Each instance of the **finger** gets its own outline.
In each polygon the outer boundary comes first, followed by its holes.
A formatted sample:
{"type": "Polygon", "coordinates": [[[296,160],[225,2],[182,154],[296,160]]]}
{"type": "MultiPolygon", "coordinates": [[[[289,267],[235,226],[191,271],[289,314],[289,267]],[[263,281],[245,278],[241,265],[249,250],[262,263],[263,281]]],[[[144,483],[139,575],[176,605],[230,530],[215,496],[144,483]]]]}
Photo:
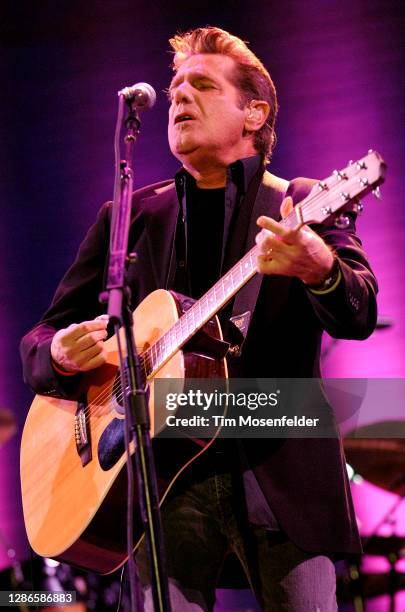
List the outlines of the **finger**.
{"type": "Polygon", "coordinates": [[[285,244],[292,245],[296,244],[300,238],[300,232],[303,227],[307,227],[304,222],[298,225],[291,229],[279,223],[268,217],[263,216],[259,218],[257,224],[262,227],[267,228],[271,231],[278,235],[279,239],[281,239],[285,244]]]}
{"type": "Polygon", "coordinates": [[[95,345],[77,354],[73,357],[71,357],[71,362],[76,364],[81,370],[89,362],[93,360],[96,357],[104,352],[104,346],[103,342],[100,342],[95,345]]]}
{"type": "Polygon", "coordinates": [[[73,324],[66,329],[71,330],[68,334],[64,336],[76,340],[85,335],[94,331],[105,330],[109,321],[100,318],[96,320],[87,321],[77,324],[73,324]]]}
{"type": "Polygon", "coordinates": [[[286,242],[292,244],[295,242],[295,233],[291,230],[284,227],[279,223],[273,219],[265,216],[260,216],[257,221],[258,226],[264,229],[269,230],[281,238],[286,242]]]}
{"type": "Polygon", "coordinates": [[[258,254],[256,263],[257,271],[262,274],[271,274],[272,266],[272,260],[263,255],[259,255],[258,254]]]}
{"type": "Polygon", "coordinates": [[[263,234],[264,235],[260,236],[261,232],[257,235],[256,240],[257,245],[259,250],[259,254],[268,259],[272,258],[276,254],[286,248],[290,248],[281,240],[275,236],[272,232],[268,232],[268,230],[262,230],[263,234]]]}
{"type": "Polygon", "coordinates": [[[293,201],[291,197],[287,196],[283,201],[280,207],[280,213],[283,219],[284,219],[292,212],[293,208],[293,201]]]}
{"type": "Polygon", "coordinates": [[[259,255],[257,258],[256,266],[259,273],[270,275],[280,274],[280,265],[277,260],[270,257],[268,258],[265,256],[259,255]]]}
{"type": "Polygon", "coordinates": [[[262,229],[255,237],[255,241],[258,247],[264,251],[269,248],[270,248],[271,245],[269,245],[270,240],[275,238],[275,234],[272,232],[266,229],[262,229]]]}
{"type": "Polygon", "coordinates": [[[277,255],[276,258],[263,256],[259,255],[257,258],[257,268],[258,272],[269,275],[284,275],[291,276],[288,266],[288,260],[282,256],[277,255]]]}
{"type": "Polygon", "coordinates": [[[105,351],[102,351],[101,353],[95,356],[88,361],[82,366],[81,370],[84,371],[88,371],[96,368],[99,367],[105,363],[106,363],[106,355],[105,351]]]}
{"type": "Polygon", "coordinates": [[[101,330],[99,331],[91,332],[81,337],[75,341],[75,346],[76,350],[80,352],[89,348],[97,344],[98,342],[103,341],[107,338],[107,330],[101,330]]]}
{"type": "Polygon", "coordinates": [[[272,249],[271,248],[266,251],[261,251],[257,256],[257,257],[261,257],[263,260],[264,261],[269,261],[273,258],[274,254],[272,249]]]}
{"type": "Polygon", "coordinates": [[[107,330],[100,330],[95,332],[91,332],[77,338],[73,337],[69,334],[61,335],[56,345],[59,344],[61,350],[69,359],[73,358],[82,351],[86,350],[101,341],[104,341],[107,337],[107,330]]]}

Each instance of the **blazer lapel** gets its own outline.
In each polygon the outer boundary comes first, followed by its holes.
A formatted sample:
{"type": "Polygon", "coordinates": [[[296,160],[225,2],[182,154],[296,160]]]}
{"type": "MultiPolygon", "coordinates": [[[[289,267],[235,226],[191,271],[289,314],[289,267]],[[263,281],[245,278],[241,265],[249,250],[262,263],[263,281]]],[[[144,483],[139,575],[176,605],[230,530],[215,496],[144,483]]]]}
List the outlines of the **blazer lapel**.
{"type": "Polygon", "coordinates": [[[152,267],[157,288],[165,287],[168,274],[179,207],[175,184],[173,183],[157,190],[155,195],[143,199],[142,202],[143,213],[152,267]]]}
{"type": "MultiPolygon", "coordinates": [[[[259,216],[264,215],[271,217],[278,221],[280,218],[280,206],[288,187],[289,182],[276,176],[266,171],[263,176],[254,204],[250,221],[246,243],[246,252],[254,246],[255,242],[255,238],[259,230],[256,221],[259,216]]],[[[240,347],[246,338],[259,293],[263,278],[263,274],[256,274],[239,292],[235,298],[230,319],[242,334],[243,339],[240,347]]]]}

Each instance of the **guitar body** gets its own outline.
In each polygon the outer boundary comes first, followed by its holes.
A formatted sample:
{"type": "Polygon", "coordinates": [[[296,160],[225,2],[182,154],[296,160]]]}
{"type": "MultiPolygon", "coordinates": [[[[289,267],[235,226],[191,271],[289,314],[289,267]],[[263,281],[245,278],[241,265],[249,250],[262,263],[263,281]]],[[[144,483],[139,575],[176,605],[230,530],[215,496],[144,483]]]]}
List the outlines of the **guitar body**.
{"type": "MultiPolygon", "coordinates": [[[[41,556],[54,558],[100,573],[112,572],[125,562],[127,557],[126,544],[126,459],[123,443],[123,412],[117,391],[118,365],[117,339],[113,337],[106,341],[107,364],[87,374],[79,401],[62,400],[38,395],[34,400],[27,417],[22,438],[20,467],[25,525],[31,546],[41,556]]],[[[173,392],[182,392],[185,379],[201,377],[226,378],[227,370],[219,321],[216,317],[203,326],[203,340],[187,351],[187,345],[173,355],[149,382],[152,438],[162,427],[163,415],[159,420],[159,407],[154,405],[154,380],[158,378],[173,379],[173,392]]],[[[157,290],[151,294],[138,306],[133,315],[136,342],[139,353],[143,353],[174,325],[190,302],[171,292],[157,290]]],[[[153,441],[157,472],[159,495],[162,502],[175,480],[187,466],[206,450],[214,440],[181,440],[157,439],[153,441]],[[166,447],[169,452],[163,457],[162,452],[166,447]]],[[[138,505],[135,499],[135,542],[142,538],[143,532],[138,505]]]]}

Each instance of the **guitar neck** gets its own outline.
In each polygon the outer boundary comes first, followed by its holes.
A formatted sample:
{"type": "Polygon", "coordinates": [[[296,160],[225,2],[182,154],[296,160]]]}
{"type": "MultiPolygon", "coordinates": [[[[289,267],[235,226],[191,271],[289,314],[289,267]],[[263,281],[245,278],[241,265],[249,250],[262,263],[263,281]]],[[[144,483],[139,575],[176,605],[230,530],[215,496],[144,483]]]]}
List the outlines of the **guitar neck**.
{"type": "MultiPolygon", "coordinates": [[[[232,298],[257,272],[256,262],[259,251],[258,247],[254,246],[211,288],[183,314],[175,324],[153,345],[143,354],[148,378],[152,378],[163,365],[198,331],[223,307],[229,302],[232,298]]],[[[282,220],[281,224],[287,227],[295,227],[299,222],[295,208],[286,218],[282,220]]]]}

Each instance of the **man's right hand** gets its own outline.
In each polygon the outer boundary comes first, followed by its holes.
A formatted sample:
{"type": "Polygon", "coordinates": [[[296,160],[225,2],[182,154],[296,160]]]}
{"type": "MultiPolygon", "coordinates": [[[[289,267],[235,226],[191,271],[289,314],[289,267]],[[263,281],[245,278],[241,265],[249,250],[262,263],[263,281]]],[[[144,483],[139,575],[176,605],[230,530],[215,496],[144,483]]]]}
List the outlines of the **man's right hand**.
{"type": "Polygon", "coordinates": [[[67,373],[83,372],[97,368],[106,362],[106,356],[103,342],[107,336],[108,315],[102,315],[94,320],[71,325],[58,331],[53,338],[51,345],[51,356],[56,366],[67,373]]]}

